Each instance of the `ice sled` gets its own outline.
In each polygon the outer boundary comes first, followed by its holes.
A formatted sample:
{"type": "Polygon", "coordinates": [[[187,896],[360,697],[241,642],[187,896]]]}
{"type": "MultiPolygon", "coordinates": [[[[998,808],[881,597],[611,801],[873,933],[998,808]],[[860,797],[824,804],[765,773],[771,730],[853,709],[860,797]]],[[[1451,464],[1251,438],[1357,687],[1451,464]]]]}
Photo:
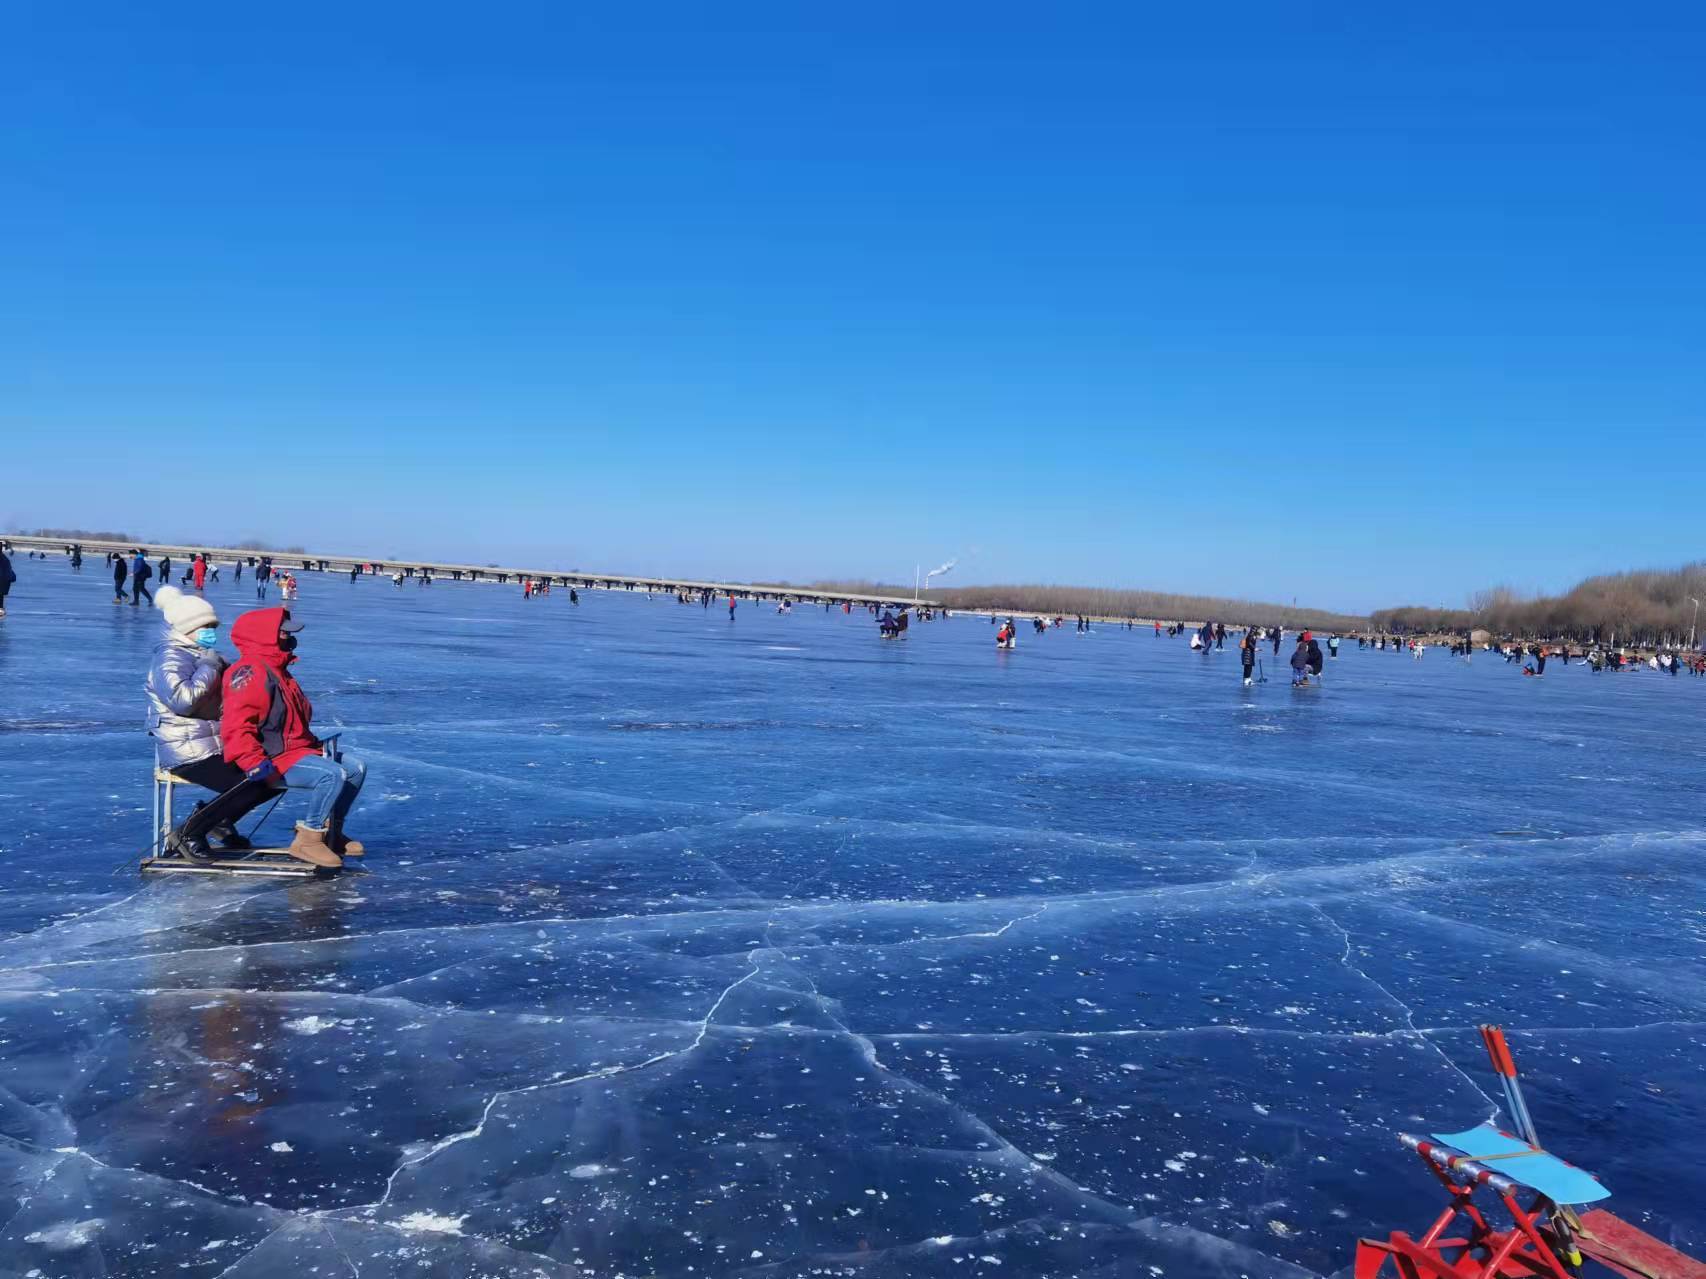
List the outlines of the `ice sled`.
{"type": "MultiPolygon", "coordinates": [[[[195,862],[173,853],[167,844],[167,838],[176,825],[174,814],[174,793],[177,787],[194,787],[194,783],[156,765],[153,775],[152,836],[149,854],[140,863],[140,872],[302,879],[338,874],[338,869],[318,867],[292,857],[282,848],[255,847],[203,862],[195,862]]],[[[335,754],[337,740],[342,734],[334,733],[323,739],[323,752],[335,754]]]]}
{"type": "Polygon", "coordinates": [[[1575,1207],[1605,1199],[1611,1194],[1593,1175],[1541,1147],[1517,1077],[1513,1058],[1499,1026],[1482,1026],[1481,1033],[1503,1090],[1506,1108],[1518,1133],[1507,1132],[1488,1122],[1464,1131],[1420,1136],[1397,1134],[1447,1192],[1449,1203],[1420,1238],[1396,1230],[1386,1240],[1360,1239],[1352,1272],[1355,1279],[1528,1279],[1535,1276],[1576,1279],[1585,1257],[1628,1279],[1706,1279],[1706,1267],[1601,1208],[1577,1215],[1575,1207]]]}

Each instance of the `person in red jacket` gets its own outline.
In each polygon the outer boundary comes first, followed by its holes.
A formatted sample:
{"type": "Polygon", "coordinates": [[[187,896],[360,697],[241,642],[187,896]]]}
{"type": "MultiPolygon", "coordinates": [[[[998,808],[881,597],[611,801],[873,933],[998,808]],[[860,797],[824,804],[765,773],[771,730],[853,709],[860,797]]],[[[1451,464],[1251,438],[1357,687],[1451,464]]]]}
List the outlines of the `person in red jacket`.
{"type": "Polygon", "coordinates": [[[365,766],[353,758],[323,754],[323,743],[311,732],[312,704],[288,669],[294,662],[300,624],[291,624],[288,609],[277,607],[249,611],[238,618],[230,633],[241,658],[225,672],[221,736],[224,758],[252,779],[264,780],[277,787],[310,791],[307,818],[297,823],[289,855],[318,866],[338,867],[345,856],[361,856],[363,845],[344,836],[343,823],[365,780],[365,766]]]}
{"type": "Polygon", "coordinates": [[[199,554],[194,558],[193,571],[195,588],[198,592],[204,589],[207,571],[207,563],[205,554],[199,554]]]}

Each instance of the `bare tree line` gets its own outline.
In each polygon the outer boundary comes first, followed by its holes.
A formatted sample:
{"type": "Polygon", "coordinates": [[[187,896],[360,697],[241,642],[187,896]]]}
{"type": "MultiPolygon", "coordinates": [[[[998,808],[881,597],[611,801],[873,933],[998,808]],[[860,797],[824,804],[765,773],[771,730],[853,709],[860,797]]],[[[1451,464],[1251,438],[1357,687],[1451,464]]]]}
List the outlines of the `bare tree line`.
{"type": "Polygon", "coordinates": [[[87,541],[110,542],[133,542],[139,541],[129,533],[75,528],[36,528],[13,530],[16,535],[29,537],[58,539],[70,542],[87,541]]]}
{"type": "MultiPolygon", "coordinates": [[[[1058,616],[1198,622],[1213,620],[1235,625],[1277,625],[1347,631],[1364,627],[1368,619],[1324,610],[1217,597],[1177,594],[1143,590],[1030,584],[931,588],[926,597],[951,609],[1002,611],[1058,616]]],[[[806,590],[905,596],[912,595],[912,586],[858,581],[815,582],[806,590]]]]}
{"type": "MultiPolygon", "coordinates": [[[[192,540],[176,539],[138,538],[130,533],[76,528],[37,528],[13,530],[17,536],[54,539],[70,543],[86,541],[97,542],[123,542],[144,546],[164,543],[187,545],[197,544],[192,540]]],[[[278,546],[258,538],[248,538],[233,544],[226,549],[294,555],[306,555],[306,549],[300,545],[278,546]]]]}
{"type": "Polygon", "coordinates": [[[1402,633],[1465,633],[1479,628],[1499,637],[1679,648],[1698,638],[1693,631],[1699,609],[1694,600],[1706,600],[1706,562],[1695,562],[1673,570],[1640,570],[1590,577],[1562,596],[1524,597],[1505,585],[1475,592],[1461,611],[1416,606],[1377,610],[1369,619],[1376,629],[1402,633]]]}

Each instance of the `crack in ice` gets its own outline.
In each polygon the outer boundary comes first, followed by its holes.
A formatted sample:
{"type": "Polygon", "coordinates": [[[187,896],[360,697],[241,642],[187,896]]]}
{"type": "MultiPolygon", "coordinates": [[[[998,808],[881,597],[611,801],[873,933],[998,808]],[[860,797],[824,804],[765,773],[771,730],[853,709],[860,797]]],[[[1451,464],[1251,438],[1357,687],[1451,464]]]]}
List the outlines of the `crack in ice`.
{"type": "MultiPolygon", "coordinates": [[[[735,989],[760,972],[754,961],[750,970],[724,988],[698,1025],[698,1032],[692,1042],[682,1048],[654,1055],[639,1062],[602,1067],[573,1077],[552,1080],[497,1092],[488,1099],[475,1126],[441,1139],[419,1156],[404,1161],[388,1176],[382,1196],[372,1204],[348,1208],[320,1210],[319,1215],[335,1212],[362,1211],[369,1217],[389,1201],[398,1177],[411,1168],[417,1167],[453,1146],[480,1136],[494,1108],[504,1099],[596,1080],[616,1077],[641,1071],[668,1060],[689,1054],[700,1046],[708,1035],[712,1021],[724,1002],[735,989]]],[[[760,953],[755,947],[750,956],[760,953]]]]}
{"type": "Polygon", "coordinates": [[[1489,1106],[1487,1123],[1497,1119],[1499,1107],[1477,1082],[1454,1061],[1446,1052],[1415,1024],[1413,1010],[1384,985],[1351,960],[1353,940],[1349,932],[1326,911],[1314,903],[1306,903],[1343,939],[1344,947],[1340,963],[1379,991],[1402,1011],[1406,1025],[1406,1032],[1438,1054],[1448,1067],[1466,1082],[1489,1106]]]}

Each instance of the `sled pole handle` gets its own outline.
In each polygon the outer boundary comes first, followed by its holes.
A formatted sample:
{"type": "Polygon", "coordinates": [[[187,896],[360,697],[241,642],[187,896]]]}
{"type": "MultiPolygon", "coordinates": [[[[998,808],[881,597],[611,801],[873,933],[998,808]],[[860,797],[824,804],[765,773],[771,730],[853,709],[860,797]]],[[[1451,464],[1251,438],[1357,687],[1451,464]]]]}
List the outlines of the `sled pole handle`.
{"type": "MultiPolygon", "coordinates": [[[[1535,1149],[1542,1149],[1537,1130],[1523,1094],[1513,1056],[1501,1026],[1484,1024],[1478,1028],[1498,1077],[1519,1136],[1535,1149]]],[[[1562,1259],[1574,1274],[1579,1274],[1583,1261],[1567,1212],[1561,1205],[1553,1209],[1551,1216],[1562,1259]]]]}
{"type": "Polygon", "coordinates": [[[1540,1147],[1537,1131],[1523,1095],[1513,1057],[1502,1028],[1496,1025],[1484,1024],[1478,1028],[1494,1069],[1497,1074],[1519,1136],[1533,1146],[1540,1147]]]}

